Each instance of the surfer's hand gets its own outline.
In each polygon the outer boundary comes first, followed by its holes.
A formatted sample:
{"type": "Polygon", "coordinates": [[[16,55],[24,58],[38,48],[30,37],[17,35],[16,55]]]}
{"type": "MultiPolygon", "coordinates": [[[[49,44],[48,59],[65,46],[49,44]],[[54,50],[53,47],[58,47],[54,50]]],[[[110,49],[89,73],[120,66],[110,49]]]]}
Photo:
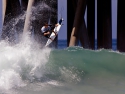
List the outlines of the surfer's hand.
{"type": "Polygon", "coordinates": [[[45,35],[43,36],[50,35],[50,32],[47,32],[43,34],[45,35]]]}

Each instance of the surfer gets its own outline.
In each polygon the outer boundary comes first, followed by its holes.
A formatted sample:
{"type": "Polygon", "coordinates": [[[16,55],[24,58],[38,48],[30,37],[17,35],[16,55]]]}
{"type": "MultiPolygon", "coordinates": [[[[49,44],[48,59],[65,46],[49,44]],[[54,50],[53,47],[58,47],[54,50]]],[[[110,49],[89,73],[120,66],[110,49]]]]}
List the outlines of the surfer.
{"type": "MultiPolygon", "coordinates": [[[[52,32],[56,33],[55,34],[57,37],[57,33],[55,32],[54,31],[54,28],[52,31],[52,25],[50,25],[46,23],[45,23],[43,27],[41,29],[42,34],[47,38],[49,38],[49,37],[52,32]]],[[[59,24],[55,24],[55,27],[59,26],[57,25],[59,24]]]]}
{"type": "Polygon", "coordinates": [[[60,29],[63,24],[62,25],[63,19],[62,17],[57,24],[55,24],[54,28],[52,30],[51,34],[46,43],[45,48],[47,46],[54,40],[58,33],[60,29]]]}
{"type": "Polygon", "coordinates": [[[57,36],[57,29],[58,25],[62,25],[63,18],[61,18],[58,23],[55,24],[55,26],[52,26],[50,23],[50,25],[46,23],[44,25],[41,29],[42,34],[47,38],[48,38],[52,40],[50,37],[50,36],[52,32],[56,35],[54,36],[57,36]]]}
{"type": "Polygon", "coordinates": [[[50,34],[51,34],[51,29],[50,24],[49,26],[46,22],[43,27],[41,29],[42,34],[46,37],[49,38],[50,34]]]}

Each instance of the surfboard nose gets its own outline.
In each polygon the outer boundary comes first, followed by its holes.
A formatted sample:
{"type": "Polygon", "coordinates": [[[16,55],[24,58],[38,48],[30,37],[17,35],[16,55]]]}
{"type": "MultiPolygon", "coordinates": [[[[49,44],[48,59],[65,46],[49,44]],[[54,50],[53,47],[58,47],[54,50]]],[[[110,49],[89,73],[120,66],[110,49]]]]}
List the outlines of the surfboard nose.
{"type": "Polygon", "coordinates": [[[62,17],[59,21],[60,26],[64,20],[62,17]]]}

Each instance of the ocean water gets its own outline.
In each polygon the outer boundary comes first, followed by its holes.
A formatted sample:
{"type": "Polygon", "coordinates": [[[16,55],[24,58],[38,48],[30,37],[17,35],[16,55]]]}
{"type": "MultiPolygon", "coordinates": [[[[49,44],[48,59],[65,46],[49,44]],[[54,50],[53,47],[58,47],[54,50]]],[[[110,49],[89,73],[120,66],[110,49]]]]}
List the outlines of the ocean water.
{"type": "Polygon", "coordinates": [[[125,94],[125,54],[117,51],[111,50],[99,49],[101,50],[94,50],[82,49],[84,48],[78,46],[74,47],[66,47],[66,40],[65,42],[63,41],[59,42],[59,49],[47,48],[41,48],[39,44],[32,40],[23,38],[23,40],[17,44],[13,46],[9,45],[7,41],[0,41],[0,94],[125,94]]]}
{"type": "MultiPolygon", "coordinates": [[[[58,40],[58,49],[62,49],[67,47],[67,40],[64,39],[60,40],[62,39],[58,40]]],[[[117,40],[116,39],[112,39],[112,50],[116,51],[117,49],[117,40]]],[[[95,50],[97,50],[97,39],[95,39],[95,50]]]]}

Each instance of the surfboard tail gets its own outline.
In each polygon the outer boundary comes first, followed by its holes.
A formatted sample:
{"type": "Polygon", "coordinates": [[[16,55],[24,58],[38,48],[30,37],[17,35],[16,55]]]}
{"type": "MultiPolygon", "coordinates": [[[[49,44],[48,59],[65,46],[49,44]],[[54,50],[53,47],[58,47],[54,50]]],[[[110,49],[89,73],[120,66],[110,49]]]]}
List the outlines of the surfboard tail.
{"type": "Polygon", "coordinates": [[[46,47],[53,41],[50,39],[49,38],[45,46],[46,47]]]}

